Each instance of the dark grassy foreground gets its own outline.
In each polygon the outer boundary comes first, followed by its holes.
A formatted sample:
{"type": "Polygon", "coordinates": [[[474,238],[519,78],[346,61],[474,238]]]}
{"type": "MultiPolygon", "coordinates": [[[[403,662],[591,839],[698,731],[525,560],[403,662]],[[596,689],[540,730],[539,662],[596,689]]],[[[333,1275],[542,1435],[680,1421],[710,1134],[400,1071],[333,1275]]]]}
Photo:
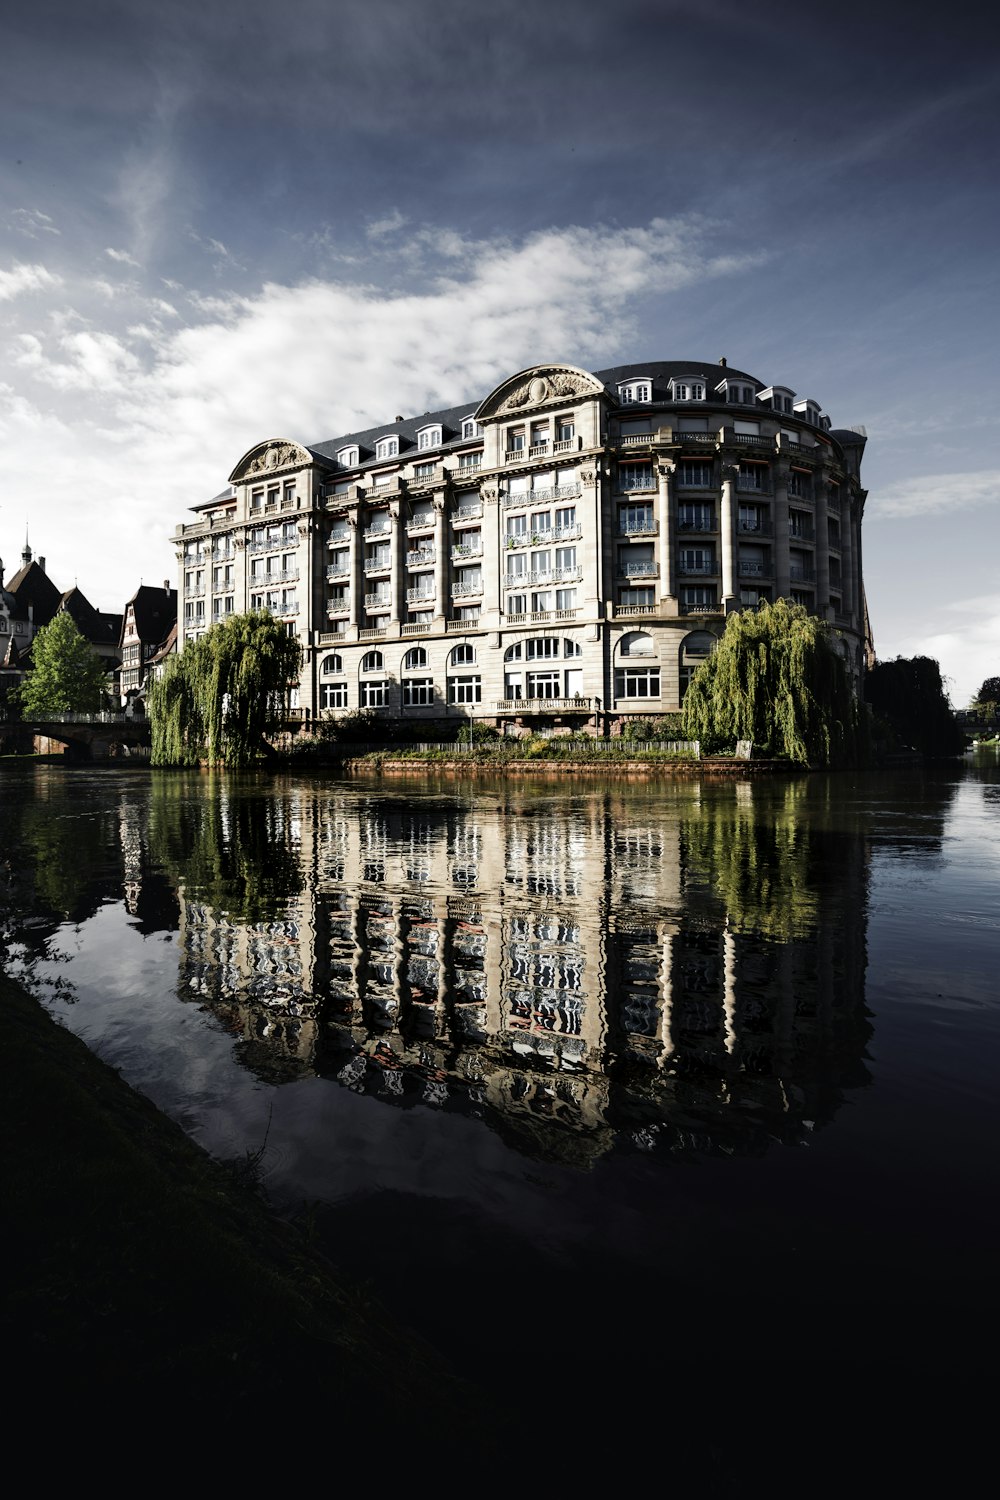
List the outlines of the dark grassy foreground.
{"type": "Polygon", "coordinates": [[[10,979],[0,974],[0,1087],[3,1104],[3,1245],[6,1263],[3,1338],[8,1376],[16,1374],[14,1407],[124,1416],[139,1410],[154,1418],[173,1408],[202,1413],[213,1424],[237,1414],[243,1423],[294,1415],[294,1422],[321,1414],[352,1441],[379,1433],[382,1442],[433,1426],[456,1457],[488,1454],[487,1423],[481,1403],[419,1339],[394,1326],[364,1295],[346,1287],[298,1231],[274,1217],[255,1192],[207,1155],[10,979]]]}

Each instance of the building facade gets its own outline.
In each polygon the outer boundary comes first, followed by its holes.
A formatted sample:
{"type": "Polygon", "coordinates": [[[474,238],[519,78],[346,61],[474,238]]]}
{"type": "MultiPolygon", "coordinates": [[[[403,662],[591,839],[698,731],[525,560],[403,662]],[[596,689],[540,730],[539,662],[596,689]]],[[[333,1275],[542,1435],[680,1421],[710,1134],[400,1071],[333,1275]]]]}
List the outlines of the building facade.
{"type": "Polygon", "coordinates": [[[861,678],[866,634],[861,545],[863,432],[835,430],[817,403],[720,364],[655,362],[590,372],[565,364],[541,364],[510,376],[481,401],[307,447],[283,438],[260,442],[238,461],[225,492],[193,508],[198,518],[175,532],[180,571],[179,644],[236,611],[265,608],[284,621],[302,644],[303,662],[295,707],[306,718],[373,709],[415,721],[480,719],[505,730],[620,727],[626,719],[677,711],[691,675],[714,647],[729,612],[781,597],[800,603],[835,628],[851,676],[861,678]]]}

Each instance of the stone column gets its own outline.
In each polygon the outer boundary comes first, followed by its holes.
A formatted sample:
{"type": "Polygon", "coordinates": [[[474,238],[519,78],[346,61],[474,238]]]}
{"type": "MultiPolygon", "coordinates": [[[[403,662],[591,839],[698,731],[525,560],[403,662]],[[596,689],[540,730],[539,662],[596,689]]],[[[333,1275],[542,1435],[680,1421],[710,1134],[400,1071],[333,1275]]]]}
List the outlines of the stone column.
{"type": "Polygon", "coordinates": [[[854,567],[855,552],[853,542],[853,521],[850,497],[842,490],[839,514],[840,518],[840,535],[843,614],[853,627],[857,625],[856,616],[858,593],[854,567]]]}
{"type": "Polygon", "coordinates": [[[735,532],[737,508],[735,489],[739,469],[733,465],[724,465],[722,472],[722,489],[720,522],[722,597],[723,610],[728,613],[737,608],[738,598],[736,587],[736,551],[735,532]]]}
{"type": "Polygon", "coordinates": [[[675,472],[675,463],[667,461],[658,463],[657,469],[658,475],[660,529],[660,551],[659,572],[661,600],[676,600],[677,593],[676,580],[676,560],[673,480],[675,472]]]}
{"type": "Polygon", "coordinates": [[[349,626],[357,628],[359,624],[360,604],[363,603],[364,585],[363,560],[363,520],[359,511],[354,511],[348,516],[349,532],[349,626]]]}
{"type": "Polygon", "coordinates": [[[435,542],[435,597],[434,614],[436,619],[445,619],[447,614],[449,563],[449,540],[446,521],[446,497],[443,491],[435,494],[433,499],[435,522],[434,536],[435,542]]]}
{"type": "Polygon", "coordinates": [[[591,459],[591,466],[586,466],[579,471],[581,494],[579,507],[581,526],[580,554],[582,565],[581,593],[584,614],[596,619],[601,618],[601,598],[610,597],[612,584],[610,569],[604,568],[605,540],[604,527],[614,525],[610,513],[605,517],[601,503],[601,470],[599,462],[591,459]]]}
{"type": "MultiPolygon", "coordinates": [[[[490,485],[482,488],[480,492],[483,512],[481,529],[482,541],[483,611],[481,624],[491,629],[498,629],[504,616],[503,576],[506,570],[506,559],[501,535],[502,523],[502,510],[498,486],[490,485]]],[[[502,696],[502,687],[497,696],[502,696]]]]}
{"type": "Polygon", "coordinates": [[[788,487],[790,470],[787,463],[779,463],[774,470],[774,493],[772,522],[774,530],[773,550],[775,581],[775,597],[788,599],[790,594],[789,519],[788,487]]]}
{"type": "Polygon", "coordinates": [[[395,635],[399,633],[398,627],[402,616],[400,595],[406,575],[401,550],[401,545],[405,546],[406,539],[405,526],[402,516],[402,502],[397,498],[390,502],[388,509],[390,520],[390,626],[395,627],[395,635]]]}
{"type": "Polygon", "coordinates": [[[819,475],[814,501],[814,557],[816,614],[827,621],[833,620],[829,602],[830,587],[829,582],[829,557],[827,483],[825,476],[819,475]]]}

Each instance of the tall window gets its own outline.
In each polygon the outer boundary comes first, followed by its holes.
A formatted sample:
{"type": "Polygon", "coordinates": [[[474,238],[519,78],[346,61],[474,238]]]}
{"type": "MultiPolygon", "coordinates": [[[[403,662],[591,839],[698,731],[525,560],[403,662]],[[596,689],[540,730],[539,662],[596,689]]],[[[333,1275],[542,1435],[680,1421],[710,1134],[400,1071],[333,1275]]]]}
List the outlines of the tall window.
{"type": "Polygon", "coordinates": [[[387,706],[388,690],[388,682],[384,679],[362,680],[360,698],[361,708],[383,708],[387,706]]]}
{"type": "Polygon", "coordinates": [[[618,473],[618,481],[619,489],[624,492],[647,490],[651,490],[655,488],[654,472],[652,463],[619,464],[618,473]]]}
{"type": "Polygon", "coordinates": [[[474,647],[466,642],[456,646],[451,653],[450,666],[474,665],[476,661],[476,651],[474,647]]]}
{"type": "Polygon", "coordinates": [[[361,662],[361,668],[362,672],[367,672],[384,669],[384,661],[382,652],[376,650],[366,653],[361,662]]]}
{"type": "Polygon", "coordinates": [[[321,669],[322,675],[327,676],[340,675],[343,671],[343,660],[341,655],[335,653],[329,655],[324,658],[321,669]]]}
{"type": "Polygon", "coordinates": [[[426,649],[422,647],[415,647],[408,651],[404,657],[403,666],[404,670],[413,670],[427,667],[428,661],[428,657],[426,649]]]}
{"type": "Polygon", "coordinates": [[[713,466],[711,462],[692,460],[683,460],[677,465],[676,480],[678,487],[691,488],[711,488],[713,483],[713,466]]]}
{"type": "Polygon", "coordinates": [[[648,532],[653,530],[653,502],[634,502],[618,507],[618,531],[626,534],[648,532]]]}

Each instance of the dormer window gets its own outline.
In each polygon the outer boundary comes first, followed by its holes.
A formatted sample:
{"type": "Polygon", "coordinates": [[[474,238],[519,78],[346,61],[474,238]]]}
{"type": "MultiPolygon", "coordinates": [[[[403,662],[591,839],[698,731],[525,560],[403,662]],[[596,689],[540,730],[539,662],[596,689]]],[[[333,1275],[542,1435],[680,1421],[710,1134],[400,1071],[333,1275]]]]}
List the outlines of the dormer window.
{"type": "Polygon", "coordinates": [[[688,379],[689,380],[675,380],[671,382],[672,399],[676,401],[703,401],[705,397],[705,384],[700,381],[688,379]]]}
{"type": "Polygon", "coordinates": [[[788,388],[778,387],[769,387],[758,392],[757,400],[774,411],[786,414],[791,414],[795,400],[795,392],[788,388]]]}
{"type": "Polygon", "coordinates": [[[390,435],[378,439],[376,445],[376,459],[381,460],[397,457],[399,452],[399,439],[397,435],[390,435]]]}
{"type": "Polygon", "coordinates": [[[440,446],[442,442],[442,429],[440,425],[435,425],[422,428],[418,430],[418,449],[425,450],[440,446]]]}
{"type": "Polygon", "coordinates": [[[357,446],[351,446],[339,450],[336,455],[338,466],[342,468],[349,468],[357,466],[359,462],[359,450],[357,446]]]}
{"type": "Polygon", "coordinates": [[[802,419],[815,426],[819,425],[820,419],[820,410],[818,404],[814,400],[805,399],[794,403],[794,413],[802,419]]]}
{"type": "Polygon", "coordinates": [[[462,421],[462,435],[463,439],[468,439],[480,437],[484,431],[481,424],[476,421],[474,417],[468,417],[462,421]]]}
{"type": "Polygon", "coordinates": [[[634,404],[642,404],[650,402],[652,398],[652,392],[651,381],[647,379],[641,379],[619,385],[618,392],[620,402],[625,405],[634,404]]]}
{"type": "Polygon", "coordinates": [[[754,392],[753,387],[726,379],[717,386],[716,390],[728,404],[754,405],[754,392]]]}

